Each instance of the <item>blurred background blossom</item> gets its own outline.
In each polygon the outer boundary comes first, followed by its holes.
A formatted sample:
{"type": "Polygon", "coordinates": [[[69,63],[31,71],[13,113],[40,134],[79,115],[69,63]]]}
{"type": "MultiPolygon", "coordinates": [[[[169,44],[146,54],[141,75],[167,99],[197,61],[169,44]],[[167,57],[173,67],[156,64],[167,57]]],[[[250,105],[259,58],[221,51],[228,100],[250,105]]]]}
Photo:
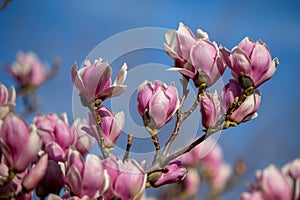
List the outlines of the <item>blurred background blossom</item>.
{"type": "MultiPolygon", "coordinates": [[[[209,33],[210,39],[230,49],[236,46],[246,35],[255,40],[261,39],[268,44],[273,57],[278,57],[280,62],[279,67],[273,79],[260,87],[263,94],[258,119],[252,121],[235,128],[223,131],[219,143],[223,149],[224,159],[231,164],[239,157],[244,158],[247,165],[247,172],[236,189],[225,195],[224,199],[236,199],[245,188],[246,182],[255,180],[255,170],[264,168],[270,163],[282,166],[300,155],[299,134],[298,125],[300,121],[300,109],[298,104],[300,96],[299,85],[300,62],[298,61],[300,53],[300,11],[299,13],[300,4],[297,0],[285,1],[262,1],[256,0],[249,2],[233,0],[223,1],[219,0],[209,1],[184,1],[129,1],[65,0],[40,1],[36,0],[25,1],[13,0],[0,13],[0,64],[3,69],[0,74],[0,81],[8,87],[16,82],[4,72],[4,67],[13,64],[17,53],[21,51],[27,52],[32,51],[36,53],[42,62],[48,62],[49,66],[55,56],[59,56],[62,62],[60,70],[55,79],[51,79],[37,91],[42,105],[37,113],[47,113],[51,112],[60,113],[65,112],[72,117],[72,83],[70,73],[71,67],[75,60],[80,65],[86,56],[95,46],[109,37],[120,32],[139,27],[161,27],[169,29],[176,29],[181,21],[195,31],[198,27],[209,33]]],[[[156,62],[171,66],[174,61],[164,52],[150,51],[155,56],[149,57],[148,50],[147,54],[139,53],[127,57],[126,62],[129,67],[148,62],[156,62]]],[[[124,60],[113,62],[112,67],[117,71],[124,60]]],[[[20,112],[21,108],[17,102],[16,112],[20,112]]],[[[226,69],[225,76],[229,77],[230,73],[226,69]]],[[[163,48],[164,38],[160,39],[163,48]]],[[[27,119],[32,122],[32,116],[27,119]]]]}

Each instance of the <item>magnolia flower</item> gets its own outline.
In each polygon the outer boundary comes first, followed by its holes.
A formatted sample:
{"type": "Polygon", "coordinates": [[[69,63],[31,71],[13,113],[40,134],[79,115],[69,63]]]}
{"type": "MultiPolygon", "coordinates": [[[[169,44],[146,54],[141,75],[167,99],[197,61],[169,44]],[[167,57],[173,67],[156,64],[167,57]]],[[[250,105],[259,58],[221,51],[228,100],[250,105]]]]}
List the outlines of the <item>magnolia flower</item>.
{"type": "Polygon", "coordinates": [[[270,165],[262,171],[257,171],[256,176],[256,183],[250,186],[250,193],[243,193],[240,198],[240,200],[248,200],[261,199],[265,200],[278,199],[295,199],[297,198],[292,197],[291,192],[292,194],[292,185],[289,181],[288,177],[283,174],[280,169],[273,165],[270,165]]]}
{"type": "Polygon", "coordinates": [[[238,80],[241,73],[248,77],[250,77],[253,83],[249,85],[247,83],[245,90],[248,86],[252,86],[255,88],[259,87],[263,83],[269,79],[273,76],[276,70],[279,63],[277,58],[271,60],[271,56],[270,51],[267,45],[263,41],[259,40],[255,42],[247,37],[241,41],[239,45],[233,48],[231,52],[225,48],[221,46],[220,50],[225,61],[228,66],[231,70],[233,76],[238,80]]]}
{"type": "Polygon", "coordinates": [[[237,80],[233,79],[230,79],[228,83],[224,86],[222,95],[225,106],[226,112],[229,109],[230,105],[230,103],[232,103],[236,101],[236,99],[241,97],[243,93],[242,89],[239,84],[237,80]]]}
{"type": "Polygon", "coordinates": [[[200,101],[200,111],[202,115],[202,124],[206,129],[215,127],[217,123],[219,115],[220,115],[224,113],[224,109],[222,103],[222,102],[216,91],[214,92],[216,93],[208,94],[210,93],[205,93],[201,96],[200,101]]]}
{"type": "Polygon", "coordinates": [[[102,62],[101,57],[92,64],[87,59],[84,64],[84,65],[81,69],[77,70],[77,64],[75,63],[72,68],[72,80],[80,95],[84,106],[88,106],[87,102],[88,103],[94,102],[95,100],[99,99],[103,101],[108,98],[118,96],[126,90],[126,86],[122,85],[126,78],[127,72],[127,67],[126,63],[124,63],[115,80],[113,83],[111,81],[112,69],[107,62],[102,62]]]}
{"type": "Polygon", "coordinates": [[[0,130],[0,147],[2,154],[3,154],[8,166],[12,168],[16,172],[22,172],[33,162],[36,157],[41,145],[41,141],[38,134],[35,126],[33,125],[28,128],[26,123],[22,118],[12,114],[9,114],[4,120],[0,130]]]}
{"type": "Polygon", "coordinates": [[[140,165],[134,160],[130,159],[124,162],[110,155],[110,158],[104,159],[103,166],[107,171],[110,178],[110,185],[108,189],[104,194],[104,199],[111,199],[115,197],[119,197],[123,200],[136,200],[141,199],[144,193],[146,184],[146,175],[144,171],[145,167],[145,161],[140,165]]]}
{"type": "Polygon", "coordinates": [[[169,184],[177,182],[184,180],[185,177],[187,173],[187,171],[186,167],[183,166],[180,161],[176,160],[175,161],[171,161],[170,163],[166,165],[165,170],[164,170],[160,172],[154,172],[152,173],[156,173],[155,176],[159,175],[159,178],[152,179],[151,174],[148,176],[148,180],[150,181],[151,186],[156,187],[163,186],[161,185],[169,184]]]}
{"type": "Polygon", "coordinates": [[[186,75],[193,79],[196,87],[198,87],[202,84],[205,83],[208,87],[212,85],[221,77],[225,70],[226,65],[224,63],[220,55],[219,50],[216,43],[213,43],[208,40],[206,40],[200,39],[192,48],[190,53],[190,57],[193,68],[193,70],[188,74],[186,75]]]}
{"type": "Polygon", "coordinates": [[[168,86],[164,83],[160,81],[156,81],[152,83],[148,81],[143,82],[138,88],[138,98],[137,96],[138,104],[138,108],[139,114],[143,117],[144,125],[154,131],[161,129],[166,123],[172,119],[179,106],[178,92],[173,82],[168,86]]]}
{"type": "Polygon", "coordinates": [[[256,112],[260,106],[261,98],[259,91],[256,90],[255,92],[246,98],[240,106],[231,113],[228,117],[229,120],[238,124],[252,119],[257,117],[257,113],[256,112]]]}
{"type": "Polygon", "coordinates": [[[13,112],[14,109],[16,104],[16,92],[14,87],[12,86],[11,86],[8,91],[4,84],[3,86],[3,84],[0,83],[0,119],[2,119],[7,115],[12,112],[13,112]]]}
{"type": "MultiPolygon", "coordinates": [[[[101,126],[103,133],[105,147],[109,149],[113,148],[117,140],[121,133],[124,126],[125,121],[125,117],[124,112],[118,112],[113,115],[110,110],[106,107],[104,106],[100,106],[98,113],[101,119],[101,126]]],[[[85,127],[82,129],[92,136],[100,143],[100,138],[99,134],[97,130],[97,124],[94,118],[91,113],[89,113],[89,117],[90,127],[85,127]]]]}
{"type": "Polygon", "coordinates": [[[12,66],[11,68],[8,68],[9,73],[13,76],[13,78],[17,80],[21,88],[30,87],[38,88],[36,87],[38,87],[46,81],[47,76],[46,71],[46,67],[41,62],[37,56],[32,52],[30,52],[26,54],[22,52],[19,52],[17,56],[16,61],[12,66]]]}
{"type": "Polygon", "coordinates": [[[95,199],[101,196],[104,191],[108,188],[109,180],[108,176],[106,172],[103,167],[102,162],[98,156],[90,154],[88,154],[86,158],[86,162],[84,162],[81,155],[78,151],[74,151],[70,150],[66,164],[66,177],[67,183],[70,189],[75,196],[82,197],[87,196],[91,199],[95,199]]]}
{"type": "Polygon", "coordinates": [[[73,144],[76,150],[80,152],[83,155],[85,155],[92,147],[94,143],[94,141],[91,135],[90,135],[85,131],[81,128],[85,127],[89,127],[88,122],[82,119],[76,119],[73,123],[71,127],[74,137],[74,141],[73,144]]]}
{"type": "Polygon", "coordinates": [[[175,60],[175,67],[168,70],[173,71],[178,71],[182,74],[194,80],[196,87],[198,87],[204,83],[208,86],[210,86],[216,82],[220,77],[223,73],[225,69],[225,65],[219,53],[219,50],[216,44],[209,41],[207,33],[199,29],[197,31],[197,39],[194,35],[190,29],[186,26],[180,23],[177,31],[175,30],[168,31],[165,36],[166,40],[164,47],[165,51],[175,60]]]}
{"type": "Polygon", "coordinates": [[[56,114],[50,113],[52,114],[48,114],[38,115],[36,116],[33,121],[37,128],[38,128],[38,132],[41,137],[43,141],[43,148],[49,156],[49,160],[50,159],[57,161],[64,161],[66,152],[68,149],[73,143],[74,139],[74,135],[67,121],[67,116],[63,113],[61,120],[56,114]]]}
{"type": "Polygon", "coordinates": [[[175,66],[178,67],[182,68],[181,74],[185,74],[186,69],[188,71],[190,67],[190,63],[188,63],[190,57],[190,53],[191,47],[195,44],[197,40],[202,39],[208,39],[208,37],[207,33],[202,31],[201,29],[197,29],[197,39],[194,35],[190,29],[182,23],[179,23],[179,25],[178,30],[172,30],[168,31],[165,35],[166,43],[164,44],[164,48],[167,54],[172,57],[175,61],[176,62],[175,66]]]}

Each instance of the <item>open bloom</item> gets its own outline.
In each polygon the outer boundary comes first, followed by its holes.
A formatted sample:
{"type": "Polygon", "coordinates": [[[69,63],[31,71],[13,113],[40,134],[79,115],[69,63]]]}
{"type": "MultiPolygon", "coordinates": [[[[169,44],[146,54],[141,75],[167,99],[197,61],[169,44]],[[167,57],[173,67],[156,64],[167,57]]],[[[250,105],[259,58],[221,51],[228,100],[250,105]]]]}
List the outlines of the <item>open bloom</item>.
{"type": "Polygon", "coordinates": [[[178,92],[173,82],[168,86],[164,83],[160,81],[156,81],[152,83],[148,81],[143,82],[138,88],[138,98],[137,96],[138,104],[138,109],[139,113],[143,118],[145,126],[153,130],[158,130],[162,128],[167,122],[171,120],[178,108],[179,104],[178,96],[178,92]]]}
{"type": "Polygon", "coordinates": [[[46,67],[41,62],[37,56],[32,52],[30,52],[26,54],[22,52],[19,52],[17,56],[16,61],[11,68],[8,68],[9,73],[17,80],[21,88],[28,87],[37,87],[44,83],[47,77],[46,71],[46,67]]]}
{"type": "Polygon", "coordinates": [[[200,29],[197,30],[197,38],[195,36],[189,28],[182,23],[179,23],[179,25],[178,30],[172,30],[168,31],[165,35],[166,43],[164,44],[164,48],[168,55],[172,57],[175,61],[175,66],[183,69],[180,72],[184,74],[185,70],[189,71],[190,66],[191,68],[190,63],[188,63],[190,56],[190,51],[192,46],[196,43],[197,39],[204,39],[208,39],[208,36],[206,32],[204,32],[200,29]]]}
{"type": "Polygon", "coordinates": [[[279,63],[277,58],[271,60],[271,56],[270,51],[267,45],[263,41],[259,40],[255,42],[247,37],[241,41],[239,45],[233,48],[231,52],[221,46],[220,50],[225,61],[228,66],[231,70],[233,76],[234,76],[237,80],[242,72],[246,76],[251,78],[253,82],[252,86],[256,88],[269,79],[273,76],[276,70],[279,63]]]}
{"type": "Polygon", "coordinates": [[[219,50],[216,44],[210,41],[206,32],[204,32],[200,29],[197,30],[197,37],[195,37],[191,30],[180,22],[178,30],[172,30],[167,32],[165,36],[166,40],[164,47],[165,51],[175,60],[175,67],[168,70],[173,71],[178,71],[182,74],[194,80],[195,85],[198,87],[203,83],[209,86],[215,83],[220,77],[223,73],[225,69],[225,65],[220,55],[219,50]]]}
{"type": "Polygon", "coordinates": [[[141,165],[134,160],[130,159],[124,162],[112,156],[103,161],[103,166],[107,171],[110,178],[110,185],[108,189],[104,194],[105,199],[111,199],[116,196],[121,198],[123,200],[136,200],[141,199],[144,193],[146,184],[146,175],[144,171],[145,167],[145,161],[141,165]]]}
{"type": "Polygon", "coordinates": [[[113,84],[111,80],[112,73],[112,69],[107,62],[102,62],[101,57],[92,64],[87,59],[84,64],[84,65],[81,69],[77,70],[77,64],[75,63],[72,68],[72,80],[75,86],[79,92],[79,95],[84,98],[83,105],[86,106],[88,105],[85,103],[91,103],[97,99],[104,100],[111,97],[118,96],[126,90],[126,86],[122,85],[126,78],[127,72],[127,67],[126,63],[124,63],[116,78],[113,84]]]}
{"type": "Polygon", "coordinates": [[[41,141],[38,134],[35,126],[33,124],[29,129],[23,119],[15,115],[9,114],[4,120],[0,130],[0,146],[2,154],[3,154],[8,166],[12,168],[16,172],[23,172],[29,165],[29,164],[33,162],[36,157],[41,145],[41,141]]]}
{"type": "Polygon", "coordinates": [[[8,91],[5,85],[4,85],[0,83],[0,119],[4,119],[3,118],[14,110],[16,101],[16,92],[14,87],[12,86],[11,86],[8,91]]]}
{"type": "Polygon", "coordinates": [[[95,199],[101,196],[103,192],[107,189],[109,183],[109,179],[107,174],[103,167],[102,162],[98,156],[90,154],[88,154],[86,158],[86,162],[83,161],[81,154],[77,151],[73,151],[71,150],[68,155],[68,158],[66,164],[66,177],[67,183],[70,189],[75,196],[82,197],[86,195],[91,199],[95,199]]]}
{"type": "Polygon", "coordinates": [[[206,129],[211,128],[216,126],[218,120],[218,116],[224,113],[224,109],[222,103],[222,102],[216,91],[215,92],[215,93],[208,94],[210,93],[204,93],[200,100],[200,111],[202,115],[202,124],[206,129]]]}
{"type": "Polygon", "coordinates": [[[68,125],[67,118],[65,114],[63,114],[61,120],[56,114],[52,113],[51,114],[47,114],[39,115],[36,116],[33,121],[36,126],[41,137],[43,141],[43,148],[49,156],[49,160],[50,159],[57,161],[64,161],[66,152],[71,145],[73,144],[74,138],[73,132],[71,130],[70,126],[68,125]]]}

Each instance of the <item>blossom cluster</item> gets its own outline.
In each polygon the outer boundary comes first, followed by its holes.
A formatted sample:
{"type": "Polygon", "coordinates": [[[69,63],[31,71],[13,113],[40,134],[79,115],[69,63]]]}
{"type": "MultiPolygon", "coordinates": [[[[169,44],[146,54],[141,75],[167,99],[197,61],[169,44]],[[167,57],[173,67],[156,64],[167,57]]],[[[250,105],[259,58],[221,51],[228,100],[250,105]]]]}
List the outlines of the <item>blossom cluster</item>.
{"type": "MultiPolygon", "coordinates": [[[[256,118],[262,96],[257,88],[273,76],[279,63],[277,58],[272,60],[270,50],[262,40],[254,41],[247,37],[230,51],[224,47],[211,41],[207,33],[198,28],[196,36],[187,26],[180,23],[178,30],[170,30],[165,35],[166,40],[164,47],[166,53],[174,59],[174,65],[168,71],[178,71],[182,76],[181,80],[183,91],[181,95],[173,82],[168,84],[158,80],[152,82],[145,80],[137,89],[137,110],[146,129],[149,133],[155,149],[153,162],[148,168],[144,160],[140,163],[130,157],[130,151],[133,135],[129,133],[126,152],[123,158],[116,157],[113,153],[114,147],[123,130],[125,122],[125,115],[123,111],[114,113],[102,102],[121,95],[126,91],[127,64],[123,65],[112,82],[112,67],[100,58],[91,63],[88,59],[79,70],[76,62],[71,69],[72,81],[78,92],[82,105],[89,109],[88,120],[75,119],[71,126],[65,113],[59,117],[56,113],[44,114],[37,114],[30,125],[20,116],[13,112],[16,102],[16,92],[13,86],[9,90],[1,83],[0,94],[0,199],[32,199],[34,189],[36,194],[40,199],[120,199],[124,200],[135,199],[146,199],[145,190],[149,187],[158,187],[169,184],[176,188],[177,193],[161,191],[162,198],[167,199],[193,197],[204,179],[210,184],[211,190],[208,196],[214,199],[227,191],[245,171],[244,162],[238,162],[234,171],[224,160],[220,146],[206,139],[213,134],[256,118]],[[200,112],[204,134],[176,152],[169,152],[170,147],[175,139],[182,124],[194,111],[200,112]],[[157,132],[176,117],[175,128],[162,150],[157,132]],[[209,88],[219,80],[228,67],[233,76],[224,87],[221,94],[208,92],[209,88]],[[193,105],[187,110],[182,109],[189,92],[187,85],[190,80],[198,92],[193,105]],[[89,154],[95,140],[102,155],[89,154]],[[208,152],[205,156],[202,152],[208,152]]],[[[8,70],[19,84],[19,92],[26,91],[29,96],[47,80],[46,70],[34,53],[24,54],[20,53],[17,58],[17,62],[8,70]]],[[[272,173],[276,174],[277,179],[285,183],[283,191],[291,191],[291,181],[295,186],[299,182],[297,172],[299,165],[298,161],[281,172],[275,168],[259,173],[257,185],[253,185],[250,192],[242,195],[241,199],[251,199],[255,195],[260,195],[262,199],[271,199],[277,197],[276,186],[270,185],[272,173]],[[284,176],[292,177],[285,181],[284,176]]]]}

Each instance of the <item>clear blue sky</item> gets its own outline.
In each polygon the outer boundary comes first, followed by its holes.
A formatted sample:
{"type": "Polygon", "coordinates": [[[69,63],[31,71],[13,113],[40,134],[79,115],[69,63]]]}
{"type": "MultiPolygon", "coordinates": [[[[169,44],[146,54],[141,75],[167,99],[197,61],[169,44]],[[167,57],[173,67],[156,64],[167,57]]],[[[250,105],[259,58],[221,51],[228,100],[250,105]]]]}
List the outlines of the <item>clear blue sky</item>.
{"type": "MultiPolygon", "coordinates": [[[[248,172],[239,188],[227,197],[235,197],[243,190],[246,180],[253,180],[255,170],[265,167],[268,163],[272,162],[281,166],[286,162],[300,156],[300,133],[299,129],[300,117],[299,101],[300,95],[299,86],[300,62],[298,61],[300,54],[300,11],[300,5],[298,1],[258,1],[229,1],[142,1],[104,1],[92,0],[88,1],[78,0],[57,0],[45,1],[31,0],[27,1],[13,0],[4,11],[0,12],[0,65],[13,63],[17,51],[35,51],[43,61],[48,62],[56,55],[62,58],[62,67],[57,77],[44,85],[38,93],[42,98],[43,107],[38,111],[43,113],[52,112],[60,113],[66,111],[71,118],[72,114],[72,86],[70,74],[70,70],[74,61],[81,63],[87,55],[97,44],[111,36],[120,32],[139,27],[161,27],[171,29],[176,29],[180,20],[194,30],[201,28],[209,33],[210,38],[230,49],[246,36],[256,40],[261,39],[269,45],[273,57],[279,57],[280,65],[275,75],[271,80],[261,87],[262,95],[262,103],[259,112],[259,118],[243,125],[223,132],[219,141],[224,149],[225,160],[232,162],[238,157],[244,157],[249,167],[248,172]]],[[[0,81],[8,85],[14,83],[4,72],[0,72],[0,81]]],[[[158,56],[160,63],[171,65],[172,61],[169,57],[163,54],[158,56]]],[[[139,59],[147,59],[147,55],[139,59]]]]}

